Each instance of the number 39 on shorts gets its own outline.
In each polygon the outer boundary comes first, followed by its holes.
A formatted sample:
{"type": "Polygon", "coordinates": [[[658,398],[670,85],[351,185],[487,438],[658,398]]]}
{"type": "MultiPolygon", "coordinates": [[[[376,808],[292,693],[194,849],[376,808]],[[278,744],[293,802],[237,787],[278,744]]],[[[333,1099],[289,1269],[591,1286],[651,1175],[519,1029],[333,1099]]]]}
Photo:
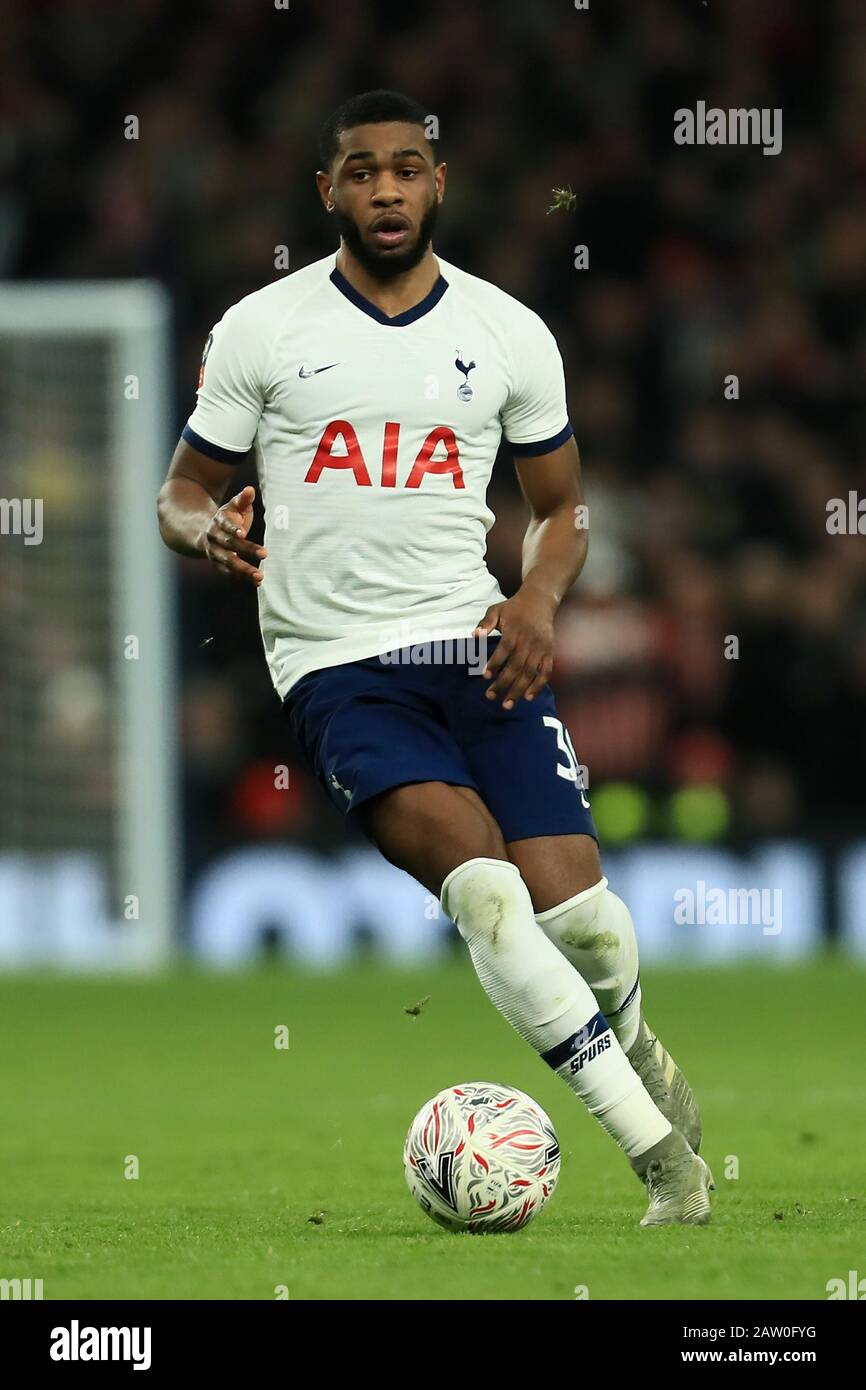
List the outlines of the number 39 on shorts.
{"type": "Polygon", "coordinates": [[[587,783],[586,768],[579,763],[569,733],[560,720],[553,715],[543,715],[543,721],[546,726],[555,730],[556,734],[557,749],[565,756],[565,764],[557,760],[556,767],[557,775],[573,783],[580,790],[581,802],[585,808],[590,809],[585,793],[587,783]]]}

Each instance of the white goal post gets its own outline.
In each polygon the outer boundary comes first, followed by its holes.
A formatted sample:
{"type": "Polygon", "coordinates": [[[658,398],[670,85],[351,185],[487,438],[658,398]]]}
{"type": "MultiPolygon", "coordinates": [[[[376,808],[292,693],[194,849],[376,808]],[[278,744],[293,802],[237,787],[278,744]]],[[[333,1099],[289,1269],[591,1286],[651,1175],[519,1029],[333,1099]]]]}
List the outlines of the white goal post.
{"type": "Polygon", "coordinates": [[[0,285],[0,639],[6,648],[0,676],[0,968],[22,964],[149,969],[169,961],[177,941],[180,855],[176,749],[177,692],[171,561],[159,538],[154,503],[171,452],[170,301],[160,285],[147,281],[16,282],[0,285]]]}

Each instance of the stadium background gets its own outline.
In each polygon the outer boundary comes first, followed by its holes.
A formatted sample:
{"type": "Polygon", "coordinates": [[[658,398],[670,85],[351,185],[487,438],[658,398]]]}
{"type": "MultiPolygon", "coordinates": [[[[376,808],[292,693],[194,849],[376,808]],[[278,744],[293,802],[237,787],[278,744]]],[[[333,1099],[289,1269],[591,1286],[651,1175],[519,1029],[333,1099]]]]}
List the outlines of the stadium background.
{"type": "MultiPolygon", "coordinates": [[[[450,178],[436,248],[523,299],[544,316],[560,342],[592,513],[591,559],[558,620],[555,690],[590,782],[598,824],[607,847],[639,838],[723,841],[805,837],[831,852],[866,828],[864,702],[866,691],[866,553],[861,536],[828,536],[825,505],[862,479],[866,219],[863,214],[866,18],[857,3],[674,4],[602,5],[589,17],[561,4],[441,5],[425,19],[396,4],[269,7],[237,3],[4,5],[1,272],[26,279],[154,277],[170,290],[175,321],[174,394],[164,405],[174,437],[190,413],[201,347],[211,325],[235,299],[274,278],[275,247],[287,246],[292,269],[332,249],[312,179],[320,120],[348,93],[376,84],[407,89],[437,114],[450,178]],[[717,105],[782,107],[784,151],[774,158],[750,147],[683,148],[672,141],[672,112],[708,94],[717,105]],[[553,186],[575,190],[575,210],[547,214],[553,186]],[[128,112],[140,118],[139,140],[120,138],[128,112]],[[589,247],[589,270],[573,269],[575,245],[589,247]],[[727,374],[739,376],[740,400],[723,398],[727,374]],[[725,659],[726,635],[738,636],[740,659],[725,659]]],[[[222,585],[201,564],[180,562],[179,615],[167,625],[179,632],[186,885],[231,846],[291,842],[326,850],[344,839],[336,814],[295,766],[289,791],[274,789],[274,768],[292,755],[263,661],[250,592],[222,585]]],[[[489,561],[508,593],[517,585],[524,511],[505,455],[494,473],[489,561]]]]}
{"type": "MultiPolygon", "coordinates": [[[[416,96],[439,120],[447,195],[434,248],[529,303],[550,325],[563,353],[592,522],[589,565],[558,619],[554,690],[582,760],[613,883],[631,904],[653,959],[722,960],[759,951],[771,971],[842,935],[847,953],[866,954],[866,548],[862,535],[828,535],[826,502],[861,486],[866,362],[866,10],[854,0],[561,4],[0,3],[0,274],[6,282],[148,279],[163,284],[173,307],[172,390],[164,403],[166,435],[173,440],[191,411],[202,345],[212,324],[238,297],[275,278],[275,249],[287,246],[292,270],[334,249],[312,180],[321,120],[350,92],[390,85],[416,96]],[[784,882],[785,927],[673,927],[671,884],[784,882]],[[673,110],[707,105],[782,107],[783,151],[773,158],[753,147],[682,148],[673,142],[673,110]],[[574,209],[548,213],[554,187],[571,186],[574,209]],[[574,247],[589,247],[589,269],[574,269],[574,247]],[[724,399],[724,377],[737,374],[741,394],[724,399]],[[137,140],[123,138],[128,115],[139,117],[137,140]],[[739,658],[725,658],[726,638],[739,638],[739,658]]],[[[296,904],[285,923],[278,904],[252,909],[250,949],[211,943],[222,962],[252,958],[286,927],[287,954],[324,963],[376,934],[415,974],[384,984],[370,962],[335,977],[349,1027],[365,1044],[351,1064],[338,1054],[321,1016],[333,998],[322,982],[299,985],[279,972],[217,984],[98,994],[67,980],[5,981],[4,1024],[24,1059],[18,1138],[9,1138],[33,1231],[47,1185],[58,1176],[31,1148],[55,1133],[63,1090],[149,1121],[153,1137],[178,1164],[194,1144],[176,1137],[190,1116],[243,1186],[252,1184],[248,1140],[272,1094],[240,1069],[261,1010],[318,1040],[300,1101],[330,1142],[316,1186],[301,1143],[289,1145],[300,1206],[362,1207],[350,1153],[366,1173],[392,1171],[393,1135],[373,1139],[345,1093],[378,1076],[374,1106],[396,1134],[422,1098],[466,1069],[505,1077],[546,1099],[554,1093],[479,997],[461,956],[458,964],[424,968],[443,943],[460,948],[390,869],[376,870],[295,762],[260,648],[253,595],[165,552],[177,592],[162,622],[177,663],[184,939],[229,890],[241,916],[254,861],[292,856],[296,904]],[[224,1075],[236,1087],[231,1112],[207,1080],[217,1035],[183,1038],[188,1077],[169,1040],[185,1011],[212,1008],[236,1051],[224,1075]],[[380,1010],[449,992],[435,1068],[420,1041],[394,1042],[380,1010]],[[70,1044],[65,1060],[33,1021],[48,1017],[70,1044]],[[345,1088],[324,1101],[315,1079],[339,1066],[345,1088]],[[177,1092],[157,1100],[154,1074],[176,1070],[177,1092]],[[340,932],[328,937],[339,896],[351,899],[340,932]],[[274,767],[292,765],[288,791],[274,787],[274,767]],[[345,1121],[345,1169],[330,1146],[345,1121]],[[385,1098],[397,1047],[403,1080],[385,1098]],[[322,867],[316,885],[301,885],[306,867],[322,867]]],[[[774,1153],[782,1098],[797,1086],[804,1143],[832,1123],[848,1158],[853,1092],[827,1091],[815,1060],[793,1071],[805,1011],[838,1055],[852,1056],[861,1039],[854,965],[812,964],[786,977],[794,1018],[766,975],[692,971],[685,1000],[676,973],[652,973],[657,1009],[706,1090],[711,1118],[731,1120],[738,1105],[774,1153]],[[702,1019],[715,1009],[725,1057],[698,1040],[702,1019]],[[757,1054],[761,1084],[742,1082],[757,1054]]],[[[65,789],[69,844],[112,793],[91,757],[93,717],[73,635],[48,626],[53,659],[28,670],[28,698],[38,703],[50,679],[65,698],[42,702],[46,745],[61,783],[67,757],[89,760],[90,780],[65,789]]],[[[57,1263],[59,1285],[96,1296],[257,1296],[236,1260],[242,1209],[211,1172],[199,1173],[199,1198],[228,1210],[227,1230],[208,1238],[216,1272],[167,1281],[159,1262],[129,1271],[117,1250],[104,1251],[99,1273],[57,1263]]],[[[770,1254],[698,1275],[666,1257],[637,1256],[624,1287],[611,1248],[597,1277],[611,1297],[643,1296],[647,1280],[671,1296],[730,1297],[811,1290],[815,1254],[780,1250],[777,1285],[762,1284],[770,1254]]],[[[494,474],[489,562],[508,593],[518,582],[524,510],[505,454],[494,474]]],[[[359,1296],[350,1276],[307,1251],[310,1296],[359,1296]]],[[[70,1201],[93,1197],[94,1129],[65,1171],[70,1201]]],[[[382,1297],[410,1289],[417,1268],[393,1261],[376,1286],[382,1297]]],[[[826,1257],[826,1278],[855,1258],[843,1241],[826,1257]]],[[[15,929],[0,932],[4,965],[16,965],[15,929]]],[[[48,1232],[7,1249],[53,1251],[48,1232]]],[[[106,479],[86,485],[86,507],[99,509],[106,479]]],[[[596,1136],[580,1130],[592,1161],[605,1162],[596,1136]]],[[[87,1209],[93,1248],[102,1239],[96,1208],[87,1209]]],[[[472,1297],[473,1274],[443,1285],[472,1297]]],[[[169,458],[153,460],[153,498],[169,458]]],[[[20,632],[4,632],[4,648],[20,651],[20,632]]]]}

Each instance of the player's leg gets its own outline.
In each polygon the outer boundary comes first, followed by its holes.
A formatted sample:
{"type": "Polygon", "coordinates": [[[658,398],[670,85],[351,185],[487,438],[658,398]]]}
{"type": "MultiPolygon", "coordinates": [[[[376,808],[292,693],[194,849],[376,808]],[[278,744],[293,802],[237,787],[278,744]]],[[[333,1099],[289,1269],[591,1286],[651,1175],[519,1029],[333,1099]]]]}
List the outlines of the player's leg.
{"type": "MultiPolygon", "coordinates": [[[[460,745],[444,719],[439,686],[448,681],[448,695],[455,701],[461,675],[453,669],[366,661],[326,669],[302,680],[285,705],[305,760],[336,804],[360,823],[386,856],[438,894],[466,940],[483,988],[513,1027],[542,1054],[626,1152],[637,1172],[649,1172],[659,1160],[678,1161],[688,1146],[659,1111],[625,1057],[585,981],[538,926],[528,889],[508,857],[499,824],[477,793],[477,784],[460,745]]],[[[664,1220],[704,1220],[702,1212],[676,1216],[667,1197],[664,1220]]]]}
{"type": "Polygon", "coordinates": [[[470,857],[509,862],[501,831],[487,808],[472,788],[438,781],[426,781],[391,788],[367,801],[358,809],[357,818],[367,836],[390,862],[407,872],[439,899],[445,877],[470,857]]]}
{"type": "Polygon", "coordinates": [[[509,860],[500,829],[474,790],[436,782],[401,786],[375,797],[357,812],[368,835],[388,859],[434,891],[441,889],[442,903],[466,941],[480,984],[505,1018],[579,1096],[643,1176],[652,1160],[686,1153],[688,1147],[653,1102],[605,1020],[586,981],[537,925],[531,897],[516,865],[509,860]]]}
{"type": "Polygon", "coordinates": [[[602,871],[597,842],[590,834],[562,834],[511,840],[507,846],[509,856],[520,870],[529,889],[538,922],[548,936],[586,978],[624,1049],[629,1050],[638,1035],[641,994],[638,979],[638,949],[633,922],[625,904],[608,887],[602,871]]]}
{"type": "Polygon", "coordinates": [[[702,1137],[699,1107],[684,1075],[646,1023],[641,1010],[638,946],[632,917],[625,903],[610,888],[602,872],[596,842],[590,835],[580,834],[528,838],[507,843],[508,852],[527,884],[536,910],[536,920],[548,937],[586,979],[633,1066],[662,1112],[683,1134],[697,1153],[702,1137]]]}
{"type": "MultiPolygon", "coordinates": [[[[536,898],[537,923],[550,941],[598,993],[604,1025],[633,1074],[673,1127],[649,1164],[633,1163],[638,1176],[647,1183],[651,1203],[643,1223],[678,1221],[704,1223],[710,1216],[707,1188],[713,1177],[677,1125],[682,1115],[688,1122],[690,1091],[685,1098],[671,1089],[666,1072],[671,1064],[641,1020],[634,925],[625,905],[609,891],[598,858],[596,834],[572,742],[558,717],[552,693],[545,688],[533,703],[521,702],[508,712],[486,698],[480,681],[465,680],[455,727],[470,769],[484,801],[503,833],[510,855],[536,898]],[[624,1035],[630,1056],[622,1051],[617,1030],[624,1035]]],[[[580,1065],[581,1053],[567,1064],[580,1065]]],[[[692,1124],[691,1135],[699,1137],[699,1130],[692,1124]]]]}
{"type": "Polygon", "coordinates": [[[468,764],[483,799],[503,832],[510,856],[526,882],[542,929],[587,980],[620,1043],[629,1049],[638,1035],[640,1002],[637,944],[628,908],[607,887],[599,858],[596,834],[574,747],[558,715],[550,688],[543,689],[531,704],[522,700],[510,712],[486,698],[483,681],[467,678],[463,687],[458,734],[463,743],[468,764]]]}

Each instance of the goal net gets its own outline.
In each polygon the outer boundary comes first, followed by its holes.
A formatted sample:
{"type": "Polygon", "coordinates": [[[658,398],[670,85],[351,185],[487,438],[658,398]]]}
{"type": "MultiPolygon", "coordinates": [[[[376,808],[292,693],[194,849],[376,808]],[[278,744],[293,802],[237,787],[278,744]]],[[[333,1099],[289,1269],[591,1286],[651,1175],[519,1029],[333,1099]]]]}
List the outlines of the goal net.
{"type": "Polygon", "coordinates": [[[178,831],[173,743],[176,711],[169,565],[156,528],[155,499],[171,447],[164,424],[170,413],[168,300],[158,285],[138,281],[16,284],[0,286],[0,968],[42,965],[114,968],[157,966],[169,957],[176,930],[178,831]]]}

